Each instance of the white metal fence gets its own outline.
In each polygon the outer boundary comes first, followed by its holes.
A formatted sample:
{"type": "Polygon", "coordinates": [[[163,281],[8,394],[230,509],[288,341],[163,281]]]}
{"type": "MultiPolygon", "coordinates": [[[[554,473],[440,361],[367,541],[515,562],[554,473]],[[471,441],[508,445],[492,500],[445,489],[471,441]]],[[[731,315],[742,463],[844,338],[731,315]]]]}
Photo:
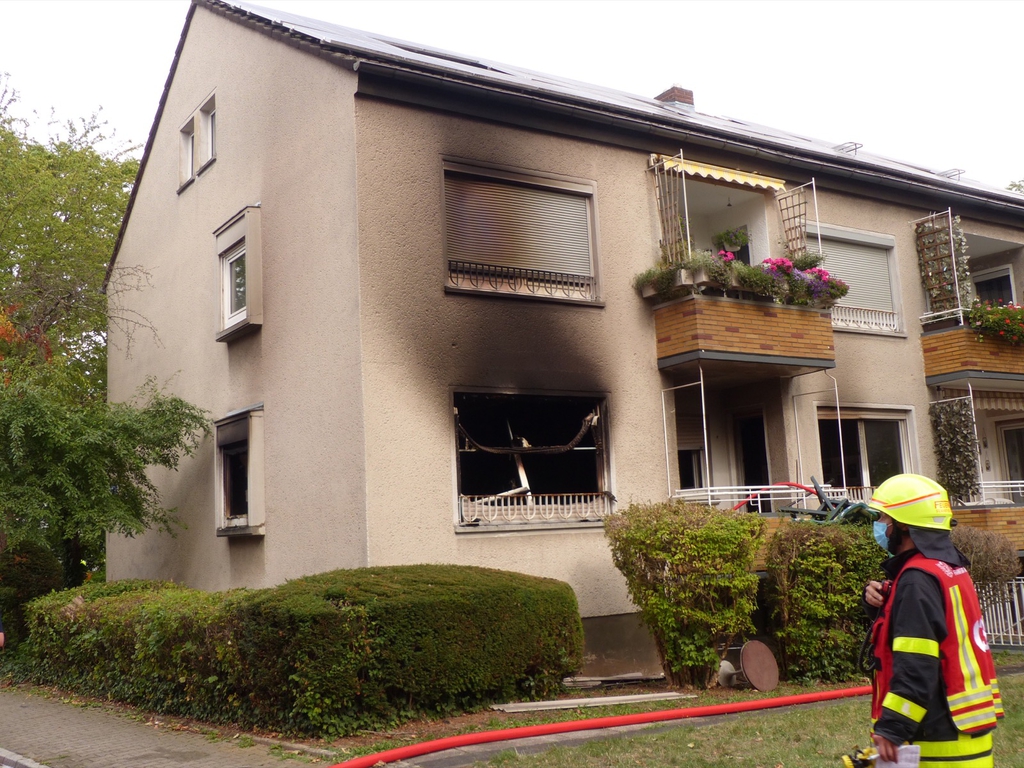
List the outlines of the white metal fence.
{"type": "Polygon", "coordinates": [[[971,497],[963,502],[969,505],[1024,505],[1024,481],[1018,480],[1008,481],[987,481],[980,483],[979,493],[971,497]]]}
{"type": "MultiPolygon", "coordinates": [[[[822,505],[816,494],[807,492],[803,489],[786,486],[716,486],[708,488],[681,489],[674,492],[673,497],[689,501],[704,503],[721,508],[732,508],[745,502],[749,510],[763,513],[776,512],[781,508],[791,508],[806,509],[810,511],[816,510],[822,505]]],[[[834,488],[825,484],[821,489],[829,499],[847,498],[853,501],[865,501],[869,499],[873,488],[867,487],[834,488]]]]}
{"type": "Polygon", "coordinates": [[[986,632],[989,644],[1016,646],[1024,646],[1024,591],[1024,578],[1017,578],[1004,585],[977,584],[977,589],[982,606],[986,632]]]}

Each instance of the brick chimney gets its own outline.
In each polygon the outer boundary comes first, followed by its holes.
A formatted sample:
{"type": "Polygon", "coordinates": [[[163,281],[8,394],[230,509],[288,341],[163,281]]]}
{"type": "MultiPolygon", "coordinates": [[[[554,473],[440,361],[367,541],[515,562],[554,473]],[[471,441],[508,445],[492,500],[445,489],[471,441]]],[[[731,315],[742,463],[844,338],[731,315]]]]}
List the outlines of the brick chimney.
{"type": "Polygon", "coordinates": [[[673,103],[694,107],[694,97],[693,92],[678,85],[673,85],[672,87],[655,97],[655,100],[667,103],[673,103]]]}

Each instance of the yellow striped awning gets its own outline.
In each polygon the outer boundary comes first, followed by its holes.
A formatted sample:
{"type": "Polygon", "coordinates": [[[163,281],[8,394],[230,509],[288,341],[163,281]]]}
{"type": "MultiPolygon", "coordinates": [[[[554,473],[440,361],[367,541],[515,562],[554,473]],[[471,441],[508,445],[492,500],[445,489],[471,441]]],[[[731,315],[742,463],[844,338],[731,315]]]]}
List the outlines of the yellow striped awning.
{"type": "MultiPolygon", "coordinates": [[[[974,409],[981,410],[1024,411],[1024,392],[1006,392],[973,390],[974,409]]],[[[943,388],[943,398],[967,397],[969,391],[965,390],[943,388]]]]}
{"type": "Polygon", "coordinates": [[[663,163],[669,169],[681,170],[690,176],[698,176],[742,185],[779,191],[785,191],[785,184],[784,180],[769,177],[754,173],[702,163],[661,155],[651,155],[651,166],[663,163]]]}

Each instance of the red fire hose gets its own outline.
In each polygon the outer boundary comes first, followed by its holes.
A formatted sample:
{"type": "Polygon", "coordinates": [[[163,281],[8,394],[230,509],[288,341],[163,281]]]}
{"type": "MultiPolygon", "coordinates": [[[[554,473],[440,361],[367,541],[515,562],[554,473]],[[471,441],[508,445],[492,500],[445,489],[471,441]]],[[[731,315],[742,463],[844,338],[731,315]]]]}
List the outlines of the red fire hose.
{"type": "Polygon", "coordinates": [[[369,768],[380,763],[388,763],[454,748],[493,742],[577,731],[643,724],[680,719],[711,716],[811,703],[871,694],[871,686],[857,687],[774,698],[682,709],[666,710],[630,715],[596,718],[465,734],[420,743],[355,758],[336,764],[329,768],[369,768]]]}

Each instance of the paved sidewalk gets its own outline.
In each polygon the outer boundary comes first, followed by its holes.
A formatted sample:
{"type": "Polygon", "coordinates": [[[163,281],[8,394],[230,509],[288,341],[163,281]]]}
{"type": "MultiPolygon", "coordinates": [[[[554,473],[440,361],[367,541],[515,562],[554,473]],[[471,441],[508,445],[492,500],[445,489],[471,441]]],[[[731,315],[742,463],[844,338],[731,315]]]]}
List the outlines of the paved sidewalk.
{"type": "MultiPolygon", "coordinates": [[[[158,768],[278,768],[299,763],[285,763],[264,743],[245,748],[228,741],[212,741],[200,734],[161,728],[99,707],[76,706],[53,699],[8,688],[0,690],[0,765],[18,768],[158,768]]],[[[325,764],[332,765],[337,760],[325,760],[325,764]]]]}

